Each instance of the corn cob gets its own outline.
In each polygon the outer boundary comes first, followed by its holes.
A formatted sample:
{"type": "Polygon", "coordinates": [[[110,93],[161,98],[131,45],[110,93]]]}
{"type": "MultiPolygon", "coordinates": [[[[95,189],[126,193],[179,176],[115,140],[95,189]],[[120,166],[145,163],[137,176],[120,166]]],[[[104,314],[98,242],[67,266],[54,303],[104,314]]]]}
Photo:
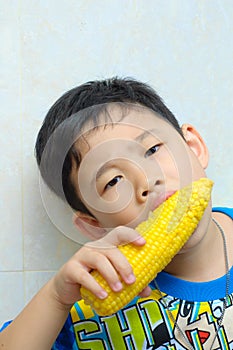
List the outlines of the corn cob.
{"type": "Polygon", "coordinates": [[[95,270],[90,273],[97,281],[108,293],[107,298],[101,300],[84,287],[81,287],[80,291],[85,303],[90,305],[98,314],[104,316],[113,314],[122,308],[141,292],[172,259],[182,247],[194,231],[202,217],[210,199],[213,182],[206,178],[201,178],[180,190],[175,193],[151,213],[148,219],[137,226],[136,229],[146,240],[146,244],[140,247],[136,246],[131,243],[118,247],[127,258],[133,269],[137,281],[131,285],[126,285],[122,279],[123,289],[119,292],[114,292],[100,274],[95,270]]]}

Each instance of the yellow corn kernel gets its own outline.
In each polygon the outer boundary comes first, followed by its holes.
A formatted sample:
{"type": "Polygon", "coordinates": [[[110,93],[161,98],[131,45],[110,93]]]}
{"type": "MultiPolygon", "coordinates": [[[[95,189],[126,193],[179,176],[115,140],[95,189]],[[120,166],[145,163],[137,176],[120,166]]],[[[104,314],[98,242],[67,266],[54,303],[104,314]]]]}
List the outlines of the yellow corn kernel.
{"type": "Polygon", "coordinates": [[[206,178],[201,178],[178,191],[169,198],[163,203],[149,216],[148,220],[143,222],[135,228],[145,239],[147,243],[143,246],[139,247],[130,243],[118,247],[127,258],[133,269],[136,279],[135,283],[131,285],[126,285],[122,279],[123,289],[119,292],[114,292],[100,274],[95,270],[91,272],[92,275],[103,288],[108,292],[108,296],[104,300],[99,299],[83,286],[80,290],[85,303],[89,305],[100,315],[104,316],[113,314],[125,306],[147,286],[155,277],[172,259],[178,252],[189,238],[196,228],[201,219],[210,199],[213,182],[206,178]]]}

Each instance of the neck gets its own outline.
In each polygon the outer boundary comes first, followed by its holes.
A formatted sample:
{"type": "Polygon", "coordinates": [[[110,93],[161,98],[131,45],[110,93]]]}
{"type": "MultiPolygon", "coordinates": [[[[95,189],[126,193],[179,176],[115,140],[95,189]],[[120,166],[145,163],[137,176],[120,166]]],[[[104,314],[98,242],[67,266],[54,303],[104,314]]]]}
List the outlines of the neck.
{"type": "Polygon", "coordinates": [[[221,233],[216,225],[213,221],[211,215],[208,219],[204,218],[190,239],[185,245],[183,249],[177,254],[169,265],[165,269],[165,271],[177,277],[195,282],[202,282],[212,280],[223,276],[226,272],[224,249],[223,241],[221,233]]]}

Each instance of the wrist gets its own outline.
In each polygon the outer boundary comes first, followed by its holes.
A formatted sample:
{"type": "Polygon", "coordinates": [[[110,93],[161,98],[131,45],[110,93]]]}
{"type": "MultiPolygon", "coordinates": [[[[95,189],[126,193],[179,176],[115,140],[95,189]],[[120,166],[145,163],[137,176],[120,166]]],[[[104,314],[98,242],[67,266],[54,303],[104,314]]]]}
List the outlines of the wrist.
{"type": "Polygon", "coordinates": [[[53,304],[54,302],[54,306],[58,311],[63,312],[68,314],[70,310],[73,305],[73,303],[66,303],[60,296],[58,290],[56,281],[56,277],[55,276],[50,280],[49,280],[45,287],[47,290],[46,294],[47,292],[48,297],[53,304]]]}

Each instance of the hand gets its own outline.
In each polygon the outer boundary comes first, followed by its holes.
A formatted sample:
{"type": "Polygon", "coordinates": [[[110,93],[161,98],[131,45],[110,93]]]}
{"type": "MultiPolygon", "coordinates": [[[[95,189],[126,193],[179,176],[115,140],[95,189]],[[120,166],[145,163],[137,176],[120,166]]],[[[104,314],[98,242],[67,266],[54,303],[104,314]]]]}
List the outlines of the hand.
{"type": "MultiPolygon", "coordinates": [[[[135,277],[131,266],[126,258],[117,247],[120,245],[130,242],[138,246],[142,246],[146,243],[143,237],[139,235],[136,231],[131,228],[119,226],[107,234],[99,240],[88,243],[81,248],[59,271],[53,279],[54,286],[57,300],[64,306],[70,307],[77,301],[81,299],[80,290],[80,286],[82,285],[96,295],[99,299],[104,299],[107,295],[106,291],[97,283],[90,273],[94,269],[98,270],[107,282],[113,291],[119,291],[123,288],[119,278],[120,275],[126,284],[131,284],[135,282],[135,277]]],[[[145,297],[150,295],[151,290],[148,286],[140,294],[140,296],[145,297]]]]}

